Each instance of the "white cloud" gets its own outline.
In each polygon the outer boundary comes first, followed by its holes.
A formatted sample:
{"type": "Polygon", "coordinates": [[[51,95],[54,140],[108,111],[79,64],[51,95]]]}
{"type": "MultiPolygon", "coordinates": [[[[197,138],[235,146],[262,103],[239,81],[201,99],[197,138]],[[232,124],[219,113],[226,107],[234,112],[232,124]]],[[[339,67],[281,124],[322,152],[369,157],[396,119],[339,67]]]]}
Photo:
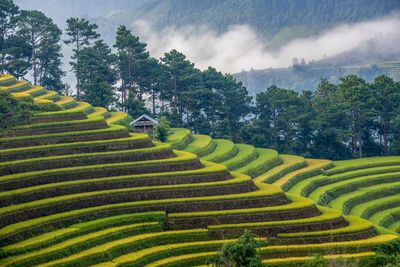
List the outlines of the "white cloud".
{"type": "Polygon", "coordinates": [[[220,34],[206,26],[189,26],[181,28],[168,28],[160,32],[154,31],[149,23],[144,21],[136,21],[132,25],[142,40],[148,43],[148,49],[153,57],[159,58],[172,49],[176,49],[186,55],[188,59],[195,63],[196,67],[203,69],[212,66],[223,72],[237,73],[242,70],[286,67],[291,65],[293,57],[302,58],[308,61],[336,55],[355,49],[364,49],[367,43],[372,43],[379,48],[394,50],[400,53],[400,16],[394,16],[384,19],[352,24],[341,25],[312,38],[297,39],[283,46],[277,51],[268,50],[265,43],[249,25],[233,25],[227,32],[220,34]]]}

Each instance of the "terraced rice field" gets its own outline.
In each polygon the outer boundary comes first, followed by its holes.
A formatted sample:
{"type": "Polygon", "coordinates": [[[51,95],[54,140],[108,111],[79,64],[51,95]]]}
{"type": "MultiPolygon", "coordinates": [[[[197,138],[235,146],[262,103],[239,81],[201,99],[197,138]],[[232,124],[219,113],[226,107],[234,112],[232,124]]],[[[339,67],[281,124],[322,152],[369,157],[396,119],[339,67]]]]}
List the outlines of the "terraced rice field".
{"type": "MultiPolygon", "coordinates": [[[[374,256],[374,246],[399,238],[394,234],[380,232],[371,222],[355,216],[342,216],[340,211],[315,204],[311,199],[282,190],[299,190],[298,183],[330,175],[345,175],[352,171],[365,169],[369,164],[349,165],[326,161],[305,159],[296,156],[282,155],[271,149],[262,149],[221,139],[215,140],[203,135],[192,135],[188,129],[173,129],[166,143],[152,141],[146,134],[132,134],[122,125],[129,119],[125,114],[113,113],[67,97],[58,96],[55,101],[63,110],[35,114],[28,125],[16,127],[0,140],[0,266],[197,266],[205,264],[205,259],[216,252],[224,242],[232,242],[247,228],[272,244],[262,246],[261,254],[267,264],[280,266],[295,265],[310,259],[317,253],[331,257],[359,258],[374,256]]],[[[17,91],[36,99],[51,94],[47,90],[40,96],[31,96],[35,88],[19,84],[11,77],[1,76],[0,81],[1,90],[17,91]]],[[[397,157],[381,162],[379,167],[394,167],[397,157]]]]}

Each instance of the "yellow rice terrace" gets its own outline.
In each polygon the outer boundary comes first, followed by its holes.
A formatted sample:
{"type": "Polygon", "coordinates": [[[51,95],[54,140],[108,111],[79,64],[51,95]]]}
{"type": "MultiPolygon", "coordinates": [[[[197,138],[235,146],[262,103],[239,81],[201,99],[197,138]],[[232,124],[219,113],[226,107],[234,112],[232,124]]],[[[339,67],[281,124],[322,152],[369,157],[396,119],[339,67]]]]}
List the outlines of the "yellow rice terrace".
{"type": "Polygon", "coordinates": [[[234,242],[247,229],[265,241],[259,251],[263,262],[269,266],[299,266],[313,259],[316,253],[330,259],[362,259],[374,257],[377,246],[399,239],[400,226],[396,218],[399,200],[396,194],[400,181],[400,157],[389,157],[344,161],[314,160],[291,155],[280,155],[274,150],[233,143],[225,139],[213,139],[205,135],[192,135],[188,129],[172,128],[165,143],[150,139],[147,134],[130,133],[124,125],[133,120],[125,113],[108,111],[53,92],[18,81],[10,75],[0,77],[0,89],[18,99],[32,100],[38,105],[56,104],[60,110],[34,113],[24,125],[15,126],[4,131],[0,141],[0,222],[1,266],[205,266],[207,258],[217,253],[224,243],[234,242]]]}

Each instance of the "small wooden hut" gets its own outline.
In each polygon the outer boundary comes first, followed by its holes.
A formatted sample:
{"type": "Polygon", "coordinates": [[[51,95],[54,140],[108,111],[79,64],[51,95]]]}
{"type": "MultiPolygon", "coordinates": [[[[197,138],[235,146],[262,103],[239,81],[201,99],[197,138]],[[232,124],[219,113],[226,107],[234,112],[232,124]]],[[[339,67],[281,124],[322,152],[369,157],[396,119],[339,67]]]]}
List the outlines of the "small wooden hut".
{"type": "Polygon", "coordinates": [[[154,133],[156,124],[157,125],[160,126],[161,124],[156,120],[145,114],[144,114],[129,124],[135,129],[135,132],[142,133],[154,133]]]}

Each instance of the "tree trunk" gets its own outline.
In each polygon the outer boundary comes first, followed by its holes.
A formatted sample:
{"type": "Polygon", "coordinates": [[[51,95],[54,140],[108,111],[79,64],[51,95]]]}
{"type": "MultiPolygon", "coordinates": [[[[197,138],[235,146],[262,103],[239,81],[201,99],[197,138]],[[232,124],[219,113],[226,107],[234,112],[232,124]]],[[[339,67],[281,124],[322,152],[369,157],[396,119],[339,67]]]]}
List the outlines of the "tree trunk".
{"type": "MultiPolygon", "coordinates": [[[[80,70],[79,72],[78,58],[76,58],[77,68],[77,78],[76,76],[77,82],[76,86],[77,92],[77,100],[80,100],[80,81],[79,76],[80,70]]],[[[79,40],[80,39],[76,38],[76,47],[77,55],[79,55],[79,50],[80,48],[79,44],[79,40]]]]}
{"type": "Polygon", "coordinates": [[[155,91],[156,90],[152,89],[152,112],[153,110],[152,114],[153,112],[153,118],[155,115],[155,91]]]}
{"type": "Polygon", "coordinates": [[[384,155],[387,156],[388,154],[388,123],[385,121],[383,129],[384,135],[384,155]]]}
{"type": "Polygon", "coordinates": [[[32,55],[33,71],[34,85],[37,85],[37,77],[36,60],[36,49],[35,45],[36,45],[34,37],[34,33],[32,32],[31,36],[32,48],[32,55]]]}
{"type": "Polygon", "coordinates": [[[361,127],[361,123],[358,123],[358,131],[359,147],[359,158],[362,158],[362,140],[361,127]]]}
{"type": "Polygon", "coordinates": [[[2,44],[3,42],[1,53],[1,74],[4,74],[5,66],[5,54],[4,43],[5,43],[4,39],[5,39],[4,35],[2,35],[2,44]]]}
{"type": "Polygon", "coordinates": [[[276,124],[276,112],[274,109],[273,119],[273,123],[274,139],[274,143],[273,145],[276,150],[277,146],[277,139],[276,124]]]}
{"type": "Polygon", "coordinates": [[[355,157],[356,149],[356,144],[357,140],[356,133],[356,128],[354,114],[352,110],[351,114],[352,124],[351,122],[352,134],[353,132],[352,137],[352,153],[353,157],[355,157]]]}
{"type": "Polygon", "coordinates": [[[177,109],[177,78],[175,73],[174,75],[174,94],[173,96],[174,108],[175,112],[177,109]]]}
{"type": "Polygon", "coordinates": [[[190,109],[186,108],[186,113],[187,119],[186,117],[187,121],[187,128],[189,129],[190,128],[189,121],[189,110],[190,109]]]}
{"type": "Polygon", "coordinates": [[[215,108],[213,105],[211,109],[212,114],[211,117],[212,115],[211,121],[212,125],[212,129],[214,129],[215,125],[215,108]]]}

